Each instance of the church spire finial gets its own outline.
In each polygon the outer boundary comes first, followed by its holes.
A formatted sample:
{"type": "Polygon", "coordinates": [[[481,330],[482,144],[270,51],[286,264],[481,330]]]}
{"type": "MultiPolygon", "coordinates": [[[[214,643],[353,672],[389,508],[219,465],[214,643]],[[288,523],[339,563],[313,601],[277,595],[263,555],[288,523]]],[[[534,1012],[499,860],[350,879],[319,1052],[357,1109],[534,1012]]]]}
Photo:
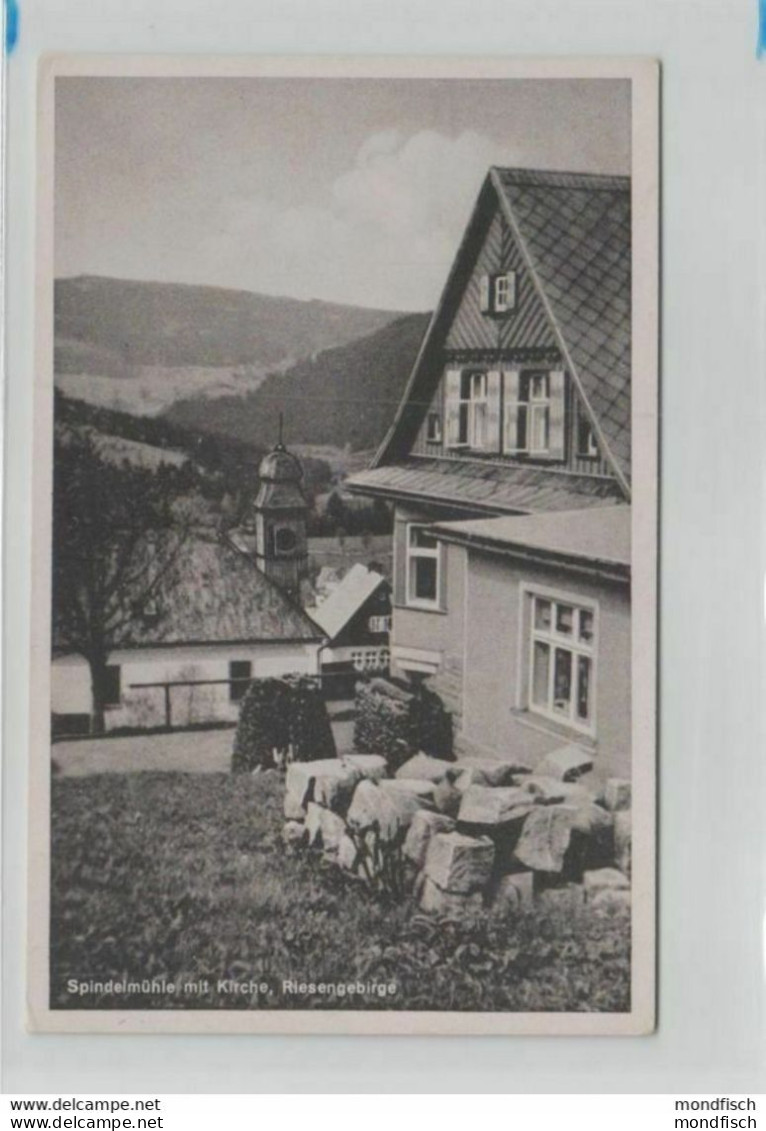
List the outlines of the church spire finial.
{"type": "Polygon", "coordinates": [[[278,451],[285,450],[285,446],[283,440],[283,428],[284,420],[282,410],[279,413],[278,442],[276,447],[278,451]]]}

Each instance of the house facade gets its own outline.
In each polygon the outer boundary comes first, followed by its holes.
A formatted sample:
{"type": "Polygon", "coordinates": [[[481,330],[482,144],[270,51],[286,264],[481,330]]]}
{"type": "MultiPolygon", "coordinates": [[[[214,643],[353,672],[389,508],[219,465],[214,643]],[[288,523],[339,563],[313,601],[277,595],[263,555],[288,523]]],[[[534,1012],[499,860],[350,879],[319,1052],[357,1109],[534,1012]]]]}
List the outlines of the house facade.
{"type": "Polygon", "coordinates": [[[594,764],[616,771],[627,764],[630,744],[629,659],[630,559],[624,540],[630,514],[630,183],[627,178],[492,168],[486,178],[390,430],[370,468],[348,482],[349,489],[392,502],[395,508],[391,659],[394,672],[430,682],[453,711],[458,747],[533,762],[564,742],[579,742],[594,752],[594,764]],[[562,533],[553,547],[550,534],[528,525],[547,519],[562,533]],[[479,542],[471,523],[483,523],[479,542]]]}
{"type": "Polygon", "coordinates": [[[391,585],[382,574],[357,562],[317,607],[309,610],[313,619],[326,634],[327,640],[321,651],[321,668],[326,696],[333,698],[352,697],[355,682],[363,674],[388,674],[390,662],[391,585]]]}

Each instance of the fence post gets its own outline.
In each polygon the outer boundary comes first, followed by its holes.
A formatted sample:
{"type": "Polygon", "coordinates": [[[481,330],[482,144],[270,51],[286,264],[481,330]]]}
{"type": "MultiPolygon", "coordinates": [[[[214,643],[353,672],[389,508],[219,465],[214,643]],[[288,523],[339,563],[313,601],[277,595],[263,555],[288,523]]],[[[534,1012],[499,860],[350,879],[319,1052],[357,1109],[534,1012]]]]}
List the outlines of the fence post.
{"type": "Polygon", "coordinates": [[[165,703],[165,720],[166,728],[170,731],[172,723],[171,688],[171,683],[164,683],[165,703]]]}

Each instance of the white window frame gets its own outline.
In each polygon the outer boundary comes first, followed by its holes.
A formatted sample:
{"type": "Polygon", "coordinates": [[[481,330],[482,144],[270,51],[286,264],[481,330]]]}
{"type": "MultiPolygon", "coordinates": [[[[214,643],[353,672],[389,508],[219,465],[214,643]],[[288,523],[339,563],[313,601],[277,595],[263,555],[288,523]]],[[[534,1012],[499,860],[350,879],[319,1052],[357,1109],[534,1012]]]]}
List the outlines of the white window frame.
{"type": "Polygon", "coordinates": [[[427,547],[417,547],[412,545],[412,535],[415,530],[428,530],[429,523],[417,522],[409,522],[406,526],[405,565],[405,591],[406,603],[407,607],[429,610],[438,610],[442,607],[440,601],[442,564],[441,557],[442,551],[441,544],[437,539],[435,548],[427,547]],[[427,559],[436,560],[435,598],[433,600],[419,597],[414,594],[413,579],[413,559],[427,559]]]}
{"type": "Polygon", "coordinates": [[[462,410],[465,405],[466,421],[466,440],[458,439],[458,447],[474,450],[484,450],[486,446],[486,431],[488,426],[489,404],[489,372],[485,370],[467,370],[461,374],[461,384],[458,405],[459,420],[458,425],[458,434],[460,438],[462,410]],[[481,416],[477,409],[483,408],[484,436],[480,438],[477,435],[477,423],[481,416]],[[463,380],[467,380],[468,396],[463,396],[463,380]]]}
{"type": "Polygon", "coordinates": [[[597,692],[599,625],[599,606],[597,601],[574,593],[528,585],[521,588],[521,623],[524,629],[520,636],[520,652],[518,704],[532,715],[550,721],[570,730],[595,738],[597,729],[597,692]],[[568,715],[553,708],[553,685],[555,677],[555,648],[571,653],[572,658],[570,708],[568,715]],[[534,647],[536,639],[549,646],[548,703],[544,706],[533,702],[534,668],[534,647]],[[586,721],[577,717],[577,708],[579,675],[577,656],[587,657],[590,663],[589,692],[590,718],[586,721]],[[561,605],[572,607],[574,611],[573,634],[560,633],[556,628],[556,608],[561,605]],[[535,605],[538,600],[551,603],[551,629],[545,630],[535,628],[535,605]],[[593,618],[592,639],[590,644],[580,642],[575,626],[579,624],[580,611],[589,612],[593,618]]]}
{"type": "Polygon", "coordinates": [[[517,449],[531,456],[549,454],[550,450],[550,410],[551,406],[550,387],[550,373],[538,371],[521,373],[520,381],[526,383],[526,397],[518,400],[518,411],[524,410],[526,415],[525,434],[526,445],[517,449]],[[545,446],[532,446],[532,439],[534,432],[534,421],[540,417],[544,419],[547,442],[545,446]],[[538,380],[544,381],[542,395],[536,392],[534,386],[538,380]]]}
{"type": "Polygon", "coordinates": [[[391,626],[391,615],[374,615],[369,617],[368,626],[368,630],[372,633],[383,633],[390,632],[391,626]]]}
{"type": "Polygon", "coordinates": [[[361,674],[371,672],[385,671],[390,665],[390,650],[386,647],[377,647],[363,647],[351,650],[351,663],[355,671],[361,674]]]}
{"type": "Polygon", "coordinates": [[[501,314],[508,313],[516,308],[516,279],[515,272],[507,272],[496,276],[492,280],[492,306],[493,312],[501,314]]]}

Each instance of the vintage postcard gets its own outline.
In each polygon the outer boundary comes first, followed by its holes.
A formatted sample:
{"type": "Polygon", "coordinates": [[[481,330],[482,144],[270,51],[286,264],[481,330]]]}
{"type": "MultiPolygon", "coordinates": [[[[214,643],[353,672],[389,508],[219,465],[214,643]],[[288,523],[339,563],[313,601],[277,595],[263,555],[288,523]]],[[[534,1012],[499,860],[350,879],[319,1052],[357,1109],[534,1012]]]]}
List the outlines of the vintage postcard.
{"type": "Polygon", "coordinates": [[[29,933],[29,1025],[43,1031],[544,1034],[646,1034],[655,1027],[655,736],[657,508],[658,64],[646,59],[215,59],[96,57],[46,58],[40,70],[34,572],[29,933]]]}

